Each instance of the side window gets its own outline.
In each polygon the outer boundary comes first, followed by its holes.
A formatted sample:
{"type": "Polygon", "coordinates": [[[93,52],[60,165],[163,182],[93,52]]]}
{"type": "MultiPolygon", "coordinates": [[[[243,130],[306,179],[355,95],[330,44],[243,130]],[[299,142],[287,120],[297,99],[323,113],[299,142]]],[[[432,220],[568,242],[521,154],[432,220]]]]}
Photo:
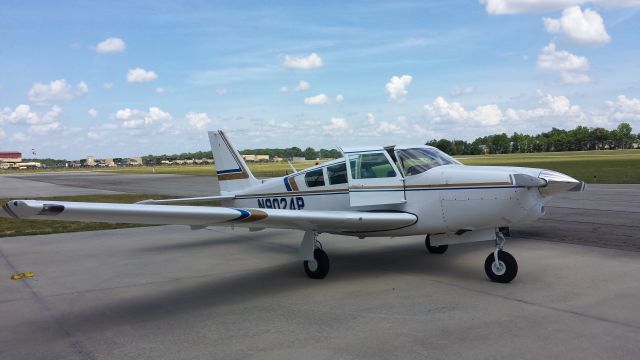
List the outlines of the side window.
{"type": "Polygon", "coordinates": [[[352,179],[380,178],[391,177],[395,177],[396,173],[384,153],[370,153],[368,154],[354,154],[349,156],[351,171],[352,179]]]}
{"type": "Polygon", "coordinates": [[[331,185],[347,183],[347,176],[346,163],[341,163],[343,164],[339,164],[327,167],[327,172],[329,184],[331,185]]]}
{"type": "Polygon", "coordinates": [[[309,187],[313,187],[324,186],[325,184],[324,180],[323,171],[322,169],[318,169],[306,173],[305,176],[305,182],[308,188],[309,187]]]}

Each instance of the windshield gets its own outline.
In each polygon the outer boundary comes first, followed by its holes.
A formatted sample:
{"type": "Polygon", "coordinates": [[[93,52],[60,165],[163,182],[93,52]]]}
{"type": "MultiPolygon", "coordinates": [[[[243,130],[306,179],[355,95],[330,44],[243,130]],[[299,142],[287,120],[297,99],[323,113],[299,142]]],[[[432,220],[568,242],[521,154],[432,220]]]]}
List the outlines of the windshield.
{"type": "Polygon", "coordinates": [[[397,150],[397,154],[398,160],[405,176],[417,175],[437,166],[453,164],[460,164],[460,163],[448,155],[434,148],[414,148],[410,149],[397,150]]]}

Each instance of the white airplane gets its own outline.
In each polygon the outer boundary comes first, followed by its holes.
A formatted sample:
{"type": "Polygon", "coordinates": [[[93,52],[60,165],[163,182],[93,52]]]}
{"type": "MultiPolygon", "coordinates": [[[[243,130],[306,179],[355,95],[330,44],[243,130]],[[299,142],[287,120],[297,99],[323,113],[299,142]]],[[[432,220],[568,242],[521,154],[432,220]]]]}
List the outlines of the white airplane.
{"type": "Polygon", "coordinates": [[[495,241],[494,249],[487,257],[484,265],[487,276],[494,282],[507,283],[515,278],[518,268],[515,258],[503,249],[509,225],[534,221],[545,214],[544,205],[553,194],[564,191],[584,191],[585,183],[561,173],[548,170],[522,167],[466,166],[436,148],[423,145],[349,147],[340,149],[344,157],[277,178],[258,179],[253,176],[243,159],[222,131],[210,131],[209,136],[216,165],[221,195],[178,199],[146,200],[136,204],[93,203],[25,200],[12,200],[2,207],[12,217],[26,219],[63,220],[155,224],[182,224],[197,229],[213,226],[245,227],[255,231],[267,228],[295,229],[305,231],[298,253],[306,274],[311,278],[322,279],[329,273],[330,261],[317,238],[318,234],[327,233],[354,236],[360,238],[426,235],[425,244],[429,253],[443,254],[449,245],[482,241],[495,241]],[[165,205],[196,201],[219,201],[225,207],[165,205]]]}

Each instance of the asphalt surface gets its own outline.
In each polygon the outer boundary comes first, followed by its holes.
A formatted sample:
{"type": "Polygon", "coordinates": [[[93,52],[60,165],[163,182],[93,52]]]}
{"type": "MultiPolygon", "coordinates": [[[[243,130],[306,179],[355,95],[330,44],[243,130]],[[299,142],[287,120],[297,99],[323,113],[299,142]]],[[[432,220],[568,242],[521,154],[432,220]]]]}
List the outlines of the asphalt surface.
{"type": "MultiPolygon", "coordinates": [[[[549,204],[547,217],[532,224],[514,228],[505,248],[519,260],[519,276],[510,284],[494,284],[487,279],[482,264],[493,247],[488,243],[453,246],[443,255],[426,254],[422,237],[357,239],[324,234],[319,237],[331,259],[331,272],[325,280],[308,279],[295,255],[303,234],[297,231],[267,230],[258,232],[221,228],[193,231],[179,225],[0,239],[0,359],[453,359],[637,359],[640,347],[640,253],[635,229],[639,226],[640,185],[602,185],[590,187],[588,192],[558,196],[549,204]],[[35,278],[11,281],[10,273],[33,271],[35,278]],[[559,241],[595,245],[585,246],[551,241],[559,241]]],[[[28,186],[35,185],[40,193],[61,189],[177,194],[160,189],[194,191],[185,196],[215,193],[215,178],[165,175],[76,174],[19,176],[21,187],[12,190],[29,198],[28,186]],[[52,185],[47,190],[32,182],[52,185]]],[[[0,191],[6,191],[5,182],[0,182],[0,191]]]]}
{"type": "Polygon", "coordinates": [[[482,266],[492,247],[490,243],[451,247],[445,255],[430,255],[425,252],[422,237],[362,240],[324,235],[320,238],[332,261],[332,271],[325,280],[308,279],[295,256],[302,234],[294,231],[267,230],[259,232],[224,229],[192,231],[179,226],[155,227],[0,239],[0,359],[438,359],[637,359],[640,352],[640,253],[558,243],[513,239],[506,247],[519,261],[519,275],[510,285],[488,282],[482,266]],[[36,278],[14,281],[7,279],[12,272],[34,271],[36,278]]]}

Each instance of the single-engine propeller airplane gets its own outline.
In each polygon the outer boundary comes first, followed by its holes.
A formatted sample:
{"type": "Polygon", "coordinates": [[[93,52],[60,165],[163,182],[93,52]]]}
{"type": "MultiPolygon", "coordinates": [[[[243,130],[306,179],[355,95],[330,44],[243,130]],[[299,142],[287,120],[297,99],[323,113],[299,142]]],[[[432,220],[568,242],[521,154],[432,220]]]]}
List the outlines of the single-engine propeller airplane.
{"type": "Polygon", "coordinates": [[[258,179],[253,176],[243,159],[222,131],[209,131],[209,137],[214,157],[221,194],[214,196],[144,201],[134,204],[93,203],[25,200],[13,200],[2,206],[7,213],[15,218],[155,224],[182,224],[197,229],[213,226],[245,227],[255,231],[267,228],[295,229],[305,231],[298,254],[308,277],[321,280],[329,273],[330,261],[317,238],[318,234],[329,233],[359,237],[389,237],[424,235],[426,248],[432,254],[443,254],[449,245],[482,241],[495,241],[494,249],[487,257],[484,265],[487,276],[494,282],[507,283],[515,278],[518,268],[515,258],[503,249],[508,226],[535,220],[545,214],[544,205],[553,194],[564,191],[584,191],[585,183],[564,174],[544,169],[489,166],[466,166],[436,148],[423,145],[348,147],[340,148],[343,157],[278,178],[258,179]],[[225,207],[168,205],[196,201],[219,201],[225,207]]]}

